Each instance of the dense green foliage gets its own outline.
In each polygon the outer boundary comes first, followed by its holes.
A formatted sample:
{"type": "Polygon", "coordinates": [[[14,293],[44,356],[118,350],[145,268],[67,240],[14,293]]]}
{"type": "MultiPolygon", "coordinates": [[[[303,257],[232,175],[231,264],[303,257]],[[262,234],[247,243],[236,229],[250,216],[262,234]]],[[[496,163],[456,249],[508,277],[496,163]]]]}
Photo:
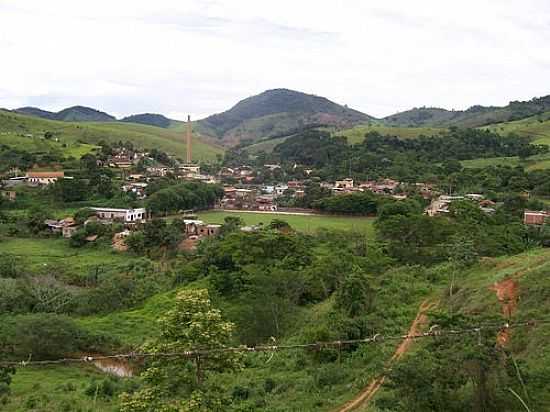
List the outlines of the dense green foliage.
{"type": "Polygon", "coordinates": [[[215,203],[223,197],[223,189],[216,185],[211,185],[200,183],[189,182],[163,188],[157,191],[147,198],[146,204],[147,210],[154,214],[166,214],[170,212],[176,212],[180,210],[199,209],[205,209],[213,207],[215,203]]]}
{"type": "Polygon", "coordinates": [[[123,122],[136,123],[154,126],[159,127],[166,128],[170,126],[171,120],[162,115],[158,114],[144,113],[146,114],[131,115],[120,120],[123,122]]]}
{"type": "Polygon", "coordinates": [[[428,179],[438,175],[443,176],[461,169],[460,165],[455,166],[457,161],[482,157],[509,156],[529,156],[548,151],[546,147],[532,145],[526,140],[511,136],[503,137],[493,132],[470,129],[458,129],[452,128],[446,133],[428,137],[420,137],[416,139],[402,139],[391,136],[384,136],[376,132],[369,132],[362,143],[351,145],[343,138],[333,137],[327,132],[312,130],[286,140],[275,148],[273,156],[281,161],[300,164],[318,169],[321,178],[337,178],[351,175],[359,179],[382,177],[391,177],[406,181],[414,182],[423,179],[428,179]],[[315,147],[314,151],[308,148],[315,147]]]}

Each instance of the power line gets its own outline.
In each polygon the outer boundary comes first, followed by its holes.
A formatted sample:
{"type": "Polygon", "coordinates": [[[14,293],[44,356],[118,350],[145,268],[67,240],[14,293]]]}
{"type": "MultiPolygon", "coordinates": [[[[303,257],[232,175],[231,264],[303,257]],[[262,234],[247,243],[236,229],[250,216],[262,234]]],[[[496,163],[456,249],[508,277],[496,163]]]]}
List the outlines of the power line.
{"type": "Polygon", "coordinates": [[[95,361],[115,359],[119,360],[153,358],[151,357],[166,358],[176,357],[193,359],[217,354],[232,353],[276,352],[285,350],[306,349],[341,348],[345,346],[360,344],[371,344],[394,340],[413,340],[432,337],[455,337],[468,334],[479,334],[483,330],[501,330],[550,324],[550,319],[540,319],[520,322],[503,324],[489,323],[462,329],[439,330],[437,325],[432,326],[429,331],[411,335],[385,335],[377,333],[371,337],[360,339],[341,340],[309,343],[280,345],[269,345],[228,347],[204,349],[194,349],[178,352],[132,352],[112,355],[92,356],[87,355],[79,358],[64,358],[53,360],[34,361],[30,360],[14,361],[0,361],[0,366],[10,366],[15,367],[34,366],[69,363],[91,363],[95,361]]]}

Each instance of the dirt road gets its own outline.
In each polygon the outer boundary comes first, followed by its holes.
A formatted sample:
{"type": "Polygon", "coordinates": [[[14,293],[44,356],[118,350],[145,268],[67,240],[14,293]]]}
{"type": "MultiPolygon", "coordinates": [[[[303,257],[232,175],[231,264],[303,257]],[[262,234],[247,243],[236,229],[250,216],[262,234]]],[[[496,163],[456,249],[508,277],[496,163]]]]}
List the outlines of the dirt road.
{"type": "MultiPolygon", "coordinates": [[[[348,412],[367,405],[372,399],[383,384],[386,378],[385,373],[373,379],[355,398],[354,398],[336,411],[341,412],[348,412]]],[[[421,329],[427,322],[427,312],[436,305],[432,302],[425,300],[420,306],[416,316],[409,328],[407,335],[412,336],[421,333],[421,329]]],[[[401,358],[410,348],[413,343],[414,339],[405,338],[396,349],[388,364],[390,366],[401,358]]]]}

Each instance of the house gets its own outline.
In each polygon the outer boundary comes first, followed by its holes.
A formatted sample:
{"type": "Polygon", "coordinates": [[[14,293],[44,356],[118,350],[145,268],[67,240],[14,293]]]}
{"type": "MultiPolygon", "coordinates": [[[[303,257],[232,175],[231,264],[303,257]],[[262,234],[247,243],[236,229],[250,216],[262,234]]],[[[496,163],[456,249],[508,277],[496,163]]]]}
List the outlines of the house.
{"type": "Polygon", "coordinates": [[[450,204],[454,201],[460,200],[464,200],[466,198],[463,196],[452,196],[442,195],[438,198],[433,200],[429,206],[425,209],[425,213],[431,216],[435,216],[439,214],[449,213],[449,208],[450,204]]]}
{"type": "Polygon", "coordinates": [[[287,184],[289,189],[299,189],[303,188],[303,182],[294,180],[292,181],[288,181],[287,184]]]}
{"type": "Polygon", "coordinates": [[[17,192],[12,190],[1,190],[0,192],[0,196],[8,200],[9,201],[14,201],[16,200],[17,192]]]}
{"type": "Polygon", "coordinates": [[[179,165],[179,171],[183,174],[187,176],[192,176],[199,175],[200,173],[200,165],[190,164],[179,165]]]}
{"type": "Polygon", "coordinates": [[[235,170],[231,168],[227,167],[222,167],[219,173],[219,176],[222,177],[233,177],[235,170]]]}
{"type": "Polygon", "coordinates": [[[146,217],[146,209],[142,208],[130,209],[108,208],[96,207],[92,207],[91,210],[95,211],[97,218],[104,221],[118,221],[126,223],[136,223],[145,221],[146,217]]]}
{"type": "Polygon", "coordinates": [[[143,199],[146,197],[145,190],[148,185],[147,183],[143,182],[132,182],[134,183],[129,183],[122,186],[122,190],[125,192],[131,192],[135,194],[138,199],[143,199]]]}
{"type": "Polygon", "coordinates": [[[158,177],[165,177],[171,170],[172,169],[168,167],[163,165],[155,165],[153,166],[148,166],[146,169],[147,173],[150,175],[158,177]]]}
{"type": "Polygon", "coordinates": [[[184,219],[185,229],[185,234],[189,237],[193,236],[202,237],[207,237],[216,236],[219,232],[221,225],[217,224],[205,224],[203,221],[194,219],[184,219]]]}
{"type": "Polygon", "coordinates": [[[17,176],[19,177],[14,177],[10,178],[7,180],[3,180],[1,183],[4,189],[12,188],[15,187],[23,185],[26,183],[27,177],[25,176],[17,176]]]}
{"type": "Polygon", "coordinates": [[[265,195],[267,196],[260,196],[256,198],[256,207],[258,210],[265,211],[275,211],[277,210],[277,206],[274,202],[274,198],[273,196],[269,196],[265,195]]]}
{"type": "Polygon", "coordinates": [[[122,155],[116,155],[112,157],[110,163],[109,161],[109,166],[112,167],[116,168],[127,169],[133,166],[133,161],[131,157],[130,156],[122,155]]]}
{"type": "Polygon", "coordinates": [[[237,176],[244,177],[252,175],[254,172],[253,168],[249,166],[243,166],[245,165],[238,167],[235,171],[235,173],[237,176]]]}
{"type": "Polygon", "coordinates": [[[75,224],[71,225],[67,225],[63,226],[62,231],[62,236],[65,238],[71,238],[73,235],[79,228],[80,227],[75,224]]]}
{"type": "Polygon", "coordinates": [[[285,191],[286,191],[289,189],[288,185],[281,185],[283,184],[275,186],[274,191],[274,192],[276,196],[280,196],[284,195],[285,191]]]}
{"type": "Polygon", "coordinates": [[[550,217],[550,212],[548,211],[535,211],[525,210],[524,213],[524,218],[523,220],[525,225],[541,225],[545,224],[546,220],[546,219],[550,217]]]}
{"type": "Polygon", "coordinates": [[[354,183],[353,179],[350,178],[346,178],[341,180],[336,180],[335,185],[336,188],[348,189],[353,188],[354,184],[354,183]]]}
{"type": "Polygon", "coordinates": [[[47,185],[55,182],[59,179],[65,178],[63,171],[40,171],[42,172],[34,171],[28,171],[25,177],[28,183],[34,185],[47,185]]]}
{"type": "Polygon", "coordinates": [[[265,194],[270,194],[270,195],[274,194],[275,190],[275,186],[270,185],[266,185],[261,188],[261,192],[265,194]]]}
{"type": "Polygon", "coordinates": [[[44,221],[44,223],[51,232],[57,234],[61,233],[64,238],[70,238],[78,229],[76,223],[72,217],[68,217],[59,221],[50,219],[44,221]]]}

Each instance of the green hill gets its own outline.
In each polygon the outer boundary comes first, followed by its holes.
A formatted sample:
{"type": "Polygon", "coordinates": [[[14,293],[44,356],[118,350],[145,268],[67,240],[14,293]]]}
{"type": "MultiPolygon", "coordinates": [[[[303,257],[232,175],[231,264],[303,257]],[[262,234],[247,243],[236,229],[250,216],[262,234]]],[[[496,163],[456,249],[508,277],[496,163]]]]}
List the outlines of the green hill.
{"type": "Polygon", "coordinates": [[[15,112],[21,114],[38,117],[50,120],[69,121],[77,122],[86,121],[99,121],[103,122],[112,121],[116,121],[115,117],[92,108],[81,106],[73,106],[60,111],[56,113],[47,111],[33,107],[25,107],[13,110],[15,112]]]}
{"type": "Polygon", "coordinates": [[[162,115],[158,114],[144,113],[146,114],[138,114],[125,117],[120,120],[122,122],[135,123],[167,128],[171,125],[171,120],[162,115]]]}
{"type": "MultiPolygon", "coordinates": [[[[0,111],[0,144],[22,148],[26,150],[38,150],[49,145],[57,145],[77,148],[79,144],[96,145],[102,140],[107,142],[130,141],[138,148],[157,148],[175,156],[183,157],[186,149],[183,134],[176,128],[165,129],[153,126],[113,121],[105,122],[79,122],[57,121],[28,116],[6,111],[0,111]],[[52,133],[52,142],[44,142],[43,136],[47,132],[52,133]]],[[[195,160],[210,160],[215,158],[217,154],[223,153],[223,149],[218,146],[206,142],[195,132],[193,142],[193,156],[195,160]]]]}
{"type": "Polygon", "coordinates": [[[372,117],[352,109],[337,104],[325,98],[286,89],[276,89],[266,91],[258,95],[247,98],[239,102],[228,111],[210,116],[198,122],[202,127],[211,132],[225,144],[234,144],[245,139],[256,141],[262,138],[287,136],[301,129],[315,125],[332,125],[342,127],[348,127],[373,119],[372,117]]]}
{"type": "Polygon", "coordinates": [[[466,110],[454,110],[450,111],[445,109],[428,107],[415,108],[386,117],[382,121],[386,124],[396,126],[410,126],[414,127],[421,126],[448,127],[448,126],[471,127],[478,127],[496,123],[513,121],[523,119],[531,116],[538,115],[546,111],[550,110],[550,95],[538,98],[534,98],[528,101],[514,101],[503,107],[499,107],[491,106],[487,107],[478,105],[473,106],[466,110]]]}

